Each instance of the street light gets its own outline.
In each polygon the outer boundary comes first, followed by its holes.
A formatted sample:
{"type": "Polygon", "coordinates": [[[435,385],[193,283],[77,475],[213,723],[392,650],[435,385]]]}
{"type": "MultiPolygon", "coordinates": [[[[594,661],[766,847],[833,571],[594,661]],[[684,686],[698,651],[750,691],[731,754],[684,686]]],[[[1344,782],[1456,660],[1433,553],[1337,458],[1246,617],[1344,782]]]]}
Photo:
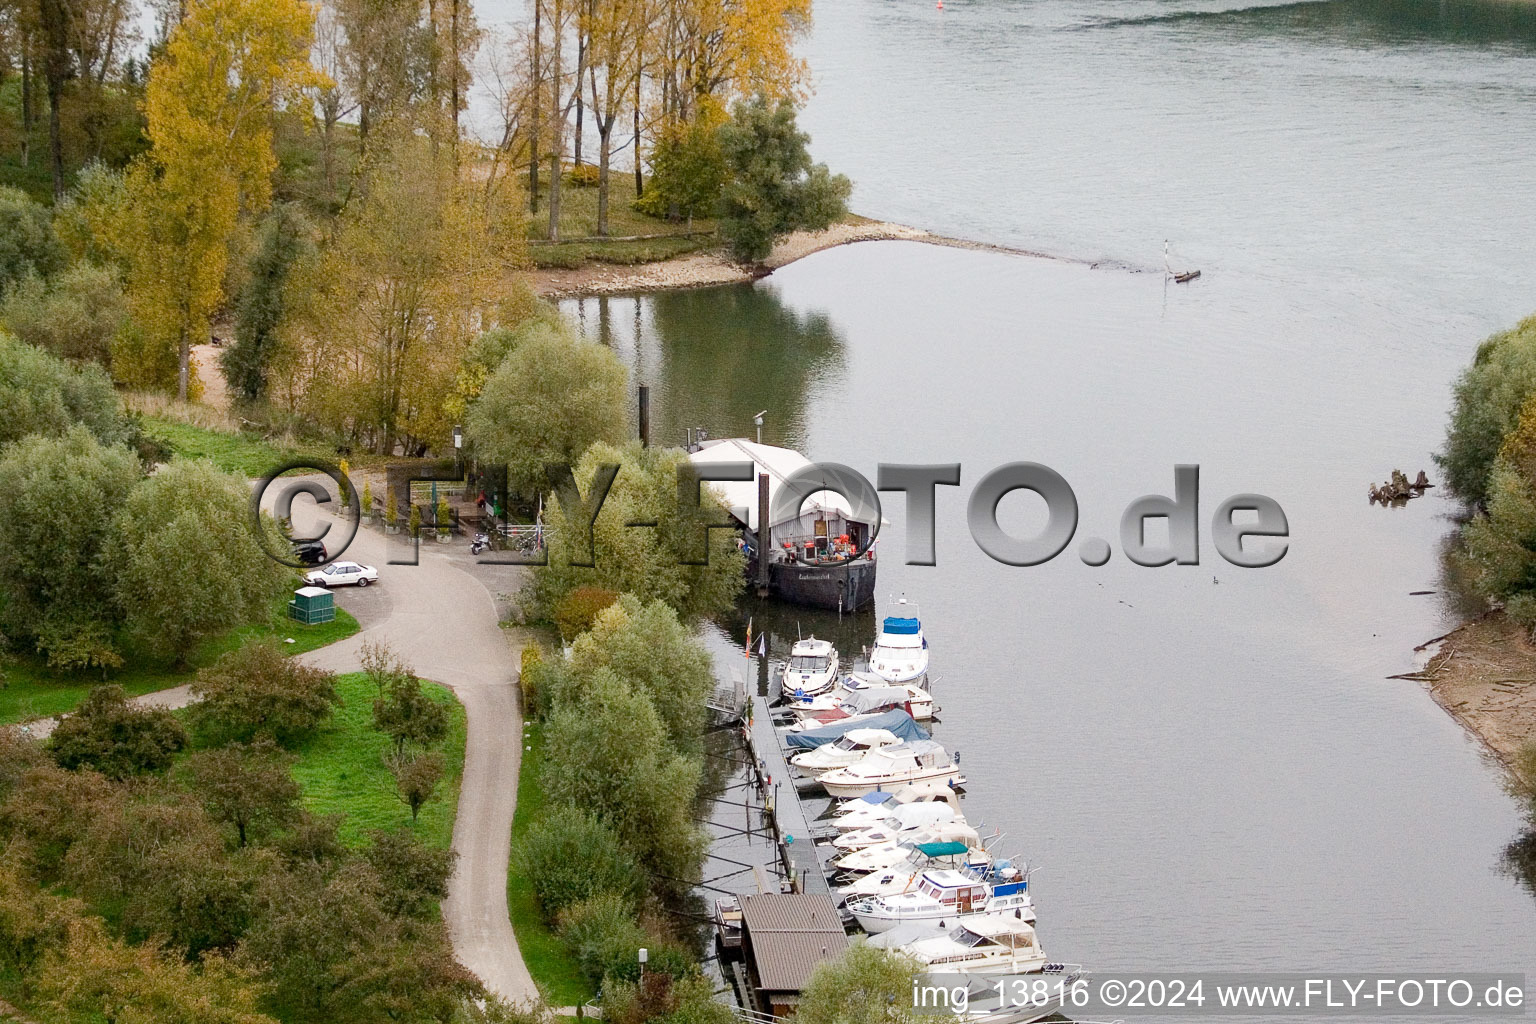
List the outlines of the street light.
{"type": "Polygon", "coordinates": [[[461,426],[456,424],[452,431],[453,445],[456,451],[462,450],[463,435],[461,426]]]}
{"type": "Polygon", "coordinates": [[[638,951],[638,960],[640,968],[640,974],[643,980],[645,970],[645,966],[648,961],[648,948],[641,947],[638,951]]]}
{"type": "Polygon", "coordinates": [[[764,417],[767,411],[766,409],[755,414],[754,421],[756,428],[756,437],[757,443],[761,444],[762,439],[761,435],[764,422],[764,417]]]}

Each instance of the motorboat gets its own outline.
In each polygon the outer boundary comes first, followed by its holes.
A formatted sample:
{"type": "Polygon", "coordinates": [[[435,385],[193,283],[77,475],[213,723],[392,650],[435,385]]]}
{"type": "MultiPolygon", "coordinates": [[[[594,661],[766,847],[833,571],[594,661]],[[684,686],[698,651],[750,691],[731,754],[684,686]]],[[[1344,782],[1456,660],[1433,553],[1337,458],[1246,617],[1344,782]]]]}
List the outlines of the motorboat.
{"type": "Polygon", "coordinates": [[[884,618],[869,655],[869,670],[876,676],[889,683],[898,684],[914,681],[924,677],[928,669],[929,653],[917,605],[903,596],[893,602],[884,618]]]}
{"type": "Polygon", "coordinates": [[[924,844],[945,843],[963,844],[971,850],[984,850],[984,845],[977,830],[965,823],[949,822],[932,825],[916,830],[902,842],[876,845],[849,851],[833,859],[831,863],[836,869],[852,873],[864,873],[883,870],[894,866],[911,857],[918,848],[924,844]]]}
{"type": "Polygon", "coordinates": [[[859,761],[820,776],[819,781],[829,795],[837,799],[859,797],[876,790],[927,782],[961,786],[964,780],[954,759],[940,744],[931,740],[917,740],[870,751],[859,761]]]}
{"type": "Polygon", "coordinates": [[[848,908],[863,929],[871,934],[885,932],[901,924],[914,922],[965,923],[975,915],[1010,915],[1032,924],[1036,915],[1023,871],[1010,866],[1000,872],[1000,881],[990,882],[960,871],[939,869],[925,871],[913,889],[895,894],[868,897],[848,902],[848,908]]]}
{"type": "Polygon", "coordinates": [[[833,686],[839,676],[839,660],[837,652],[830,642],[812,637],[796,641],[781,676],[781,689],[784,695],[797,700],[807,695],[813,695],[825,692],[833,686]]]}
{"type": "Polygon", "coordinates": [[[831,842],[837,849],[854,849],[905,840],[916,829],[949,822],[965,822],[964,816],[945,803],[919,803],[893,809],[881,822],[845,830],[831,842]]]}
{"type": "MultiPolygon", "coordinates": [[[[894,950],[914,959],[925,973],[1006,974],[1030,974],[1044,972],[1049,963],[1031,924],[1010,913],[975,915],[961,922],[946,921],[947,927],[929,926],[924,922],[904,924],[875,935],[869,940],[872,946],[894,950]]],[[[1050,965],[1064,969],[1067,965],[1050,965]]]]}
{"type": "Polygon", "coordinates": [[[945,803],[959,811],[959,793],[948,785],[937,783],[918,783],[892,790],[878,791],[861,797],[837,802],[832,811],[833,825],[840,830],[865,827],[884,819],[894,808],[921,803],[945,803]]]}
{"type": "Polygon", "coordinates": [[[790,764],[810,774],[818,774],[855,763],[872,750],[895,745],[904,742],[889,730],[869,728],[851,730],[834,741],[791,757],[790,764]]]}
{"type": "Polygon", "coordinates": [[[979,877],[987,877],[994,862],[990,853],[983,848],[971,847],[962,842],[932,842],[916,844],[902,844],[907,856],[894,865],[857,876],[835,888],[835,893],[841,899],[856,899],[861,897],[888,895],[907,891],[915,886],[925,871],[934,868],[951,868],[967,871],[979,877]]]}
{"type": "Polygon", "coordinates": [[[912,683],[892,684],[864,673],[845,673],[839,685],[826,693],[804,697],[792,703],[789,708],[800,721],[825,724],[855,716],[896,708],[903,710],[917,721],[932,720],[936,711],[931,693],[912,683]]]}

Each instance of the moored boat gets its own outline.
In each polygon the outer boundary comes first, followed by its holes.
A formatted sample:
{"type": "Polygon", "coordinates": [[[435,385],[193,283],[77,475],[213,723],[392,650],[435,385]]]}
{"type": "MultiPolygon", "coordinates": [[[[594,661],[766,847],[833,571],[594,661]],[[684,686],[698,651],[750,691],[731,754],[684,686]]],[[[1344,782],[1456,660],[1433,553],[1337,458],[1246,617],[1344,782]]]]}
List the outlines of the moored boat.
{"type": "Polygon", "coordinates": [[[1035,913],[1024,872],[1010,865],[994,883],[959,871],[939,869],[924,872],[916,885],[908,891],[850,901],[848,907],[861,927],[872,935],[885,932],[901,924],[914,922],[965,923],[975,915],[1011,914],[1023,922],[1034,923],[1035,913]]]}
{"type": "Polygon", "coordinates": [[[902,742],[894,733],[883,729],[854,729],[832,742],[791,757],[789,763],[793,766],[814,775],[851,764],[863,758],[869,751],[898,744],[902,742]]]}
{"type": "Polygon", "coordinates": [[[917,922],[892,928],[871,938],[870,944],[881,948],[894,949],[916,960],[926,971],[934,973],[1001,974],[1027,974],[1044,972],[1049,963],[1032,925],[1010,914],[998,915],[979,915],[946,928],[928,927],[917,922]]]}
{"type": "Polygon", "coordinates": [[[903,596],[895,601],[888,609],[869,655],[869,669],[873,674],[889,683],[901,684],[923,678],[927,672],[929,657],[928,648],[917,605],[903,596]]]}
{"type": "Polygon", "coordinates": [[[961,785],[964,780],[955,761],[941,745],[931,740],[919,740],[871,751],[860,761],[820,776],[819,781],[829,795],[838,799],[858,797],[880,789],[924,782],[961,785]]]}
{"type": "Polygon", "coordinates": [[[914,830],[914,834],[902,842],[876,845],[850,851],[832,860],[832,865],[839,870],[852,873],[865,873],[893,867],[912,857],[914,851],[925,844],[946,843],[963,844],[977,856],[985,854],[985,847],[977,830],[965,823],[948,822],[914,830]]]}
{"type": "Polygon", "coordinates": [[[895,809],[880,821],[843,830],[831,843],[835,848],[848,850],[901,841],[907,838],[917,829],[950,822],[965,822],[964,816],[954,808],[944,803],[917,803],[895,809]]]}
{"type": "Polygon", "coordinates": [[[822,693],[831,688],[838,677],[839,663],[838,653],[830,642],[810,637],[796,641],[792,648],[791,654],[784,667],[781,679],[781,690],[785,695],[796,699],[822,693]]]}
{"type": "Polygon", "coordinates": [[[959,811],[960,801],[958,792],[949,786],[938,783],[918,783],[892,790],[878,791],[861,797],[837,802],[832,811],[832,824],[839,830],[861,828],[884,819],[896,808],[920,803],[945,803],[959,811]]]}
{"type": "Polygon", "coordinates": [[[800,722],[828,723],[859,715],[875,713],[893,708],[903,709],[916,721],[932,720],[936,711],[931,693],[913,683],[891,684],[879,678],[859,673],[846,673],[838,686],[823,694],[806,696],[793,702],[789,708],[800,722]]]}

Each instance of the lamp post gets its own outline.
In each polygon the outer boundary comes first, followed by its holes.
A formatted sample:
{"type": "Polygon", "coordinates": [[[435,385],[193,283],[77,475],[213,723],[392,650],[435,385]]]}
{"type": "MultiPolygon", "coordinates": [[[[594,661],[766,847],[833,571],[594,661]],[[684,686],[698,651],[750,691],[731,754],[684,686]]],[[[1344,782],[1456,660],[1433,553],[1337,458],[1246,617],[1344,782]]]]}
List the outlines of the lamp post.
{"type": "Polygon", "coordinates": [[[638,951],[638,960],[641,978],[643,982],[645,970],[645,966],[648,961],[648,948],[641,947],[638,951]]]}
{"type": "Polygon", "coordinates": [[[764,420],[767,410],[763,410],[754,415],[754,423],[756,427],[756,440],[759,445],[762,441],[762,428],[764,424],[764,420]]]}

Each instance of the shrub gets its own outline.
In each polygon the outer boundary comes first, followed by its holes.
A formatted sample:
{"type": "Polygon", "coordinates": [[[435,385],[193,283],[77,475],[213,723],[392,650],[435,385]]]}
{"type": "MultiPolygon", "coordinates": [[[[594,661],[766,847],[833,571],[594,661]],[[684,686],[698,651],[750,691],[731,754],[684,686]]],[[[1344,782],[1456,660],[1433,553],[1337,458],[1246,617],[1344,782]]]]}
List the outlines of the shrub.
{"type": "Polygon", "coordinates": [[[201,671],[191,689],[200,699],[187,712],[196,731],[212,743],[268,737],[287,747],[323,724],[341,703],[333,674],[289,659],[276,639],[256,640],[222,656],[215,664],[201,671]]]}
{"type": "Polygon", "coordinates": [[[60,435],[76,424],[83,425],[105,444],[125,440],[128,431],[113,384],[100,366],[85,366],[76,370],[57,357],[0,331],[0,445],[34,434],[60,435]]]}
{"type": "Polygon", "coordinates": [[[397,917],[428,917],[438,902],[448,895],[448,883],[457,855],[453,850],[440,850],[422,844],[416,836],[403,828],[389,831],[377,830],[370,833],[371,843],[363,855],[384,883],[380,898],[388,911],[397,917]]]}
{"type": "Polygon", "coordinates": [[[619,897],[632,915],[644,892],[644,878],[632,854],[625,849],[616,833],[592,813],[576,808],[564,806],[554,808],[542,817],[533,831],[521,841],[513,853],[519,874],[529,879],[546,920],[555,921],[567,908],[605,893],[619,897]]]}
{"type": "Polygon", "coordinates": [[[635,920],[632,908],[621,895],[613,893],[603,893],[571,906],[559,918],[558,933],[580,965],[584,973],[595,983],[600,983],[612,968],[621,968],[622,961],[637,960],[638,950],[651,942],[649,935],[635,920]]]}
{"type": "Polygon", "coordinates": [[[54,231],[48,209],[16,188],[0,187],[0,293],[30,274],[46,278],[64,266],[66,254],[54,231]]]}
{"type": "Polygon", "coordinates": [[[554,612],[554,620],[563,639],[567,642],[572,642],[582,633],[589,629],[599,614],[618,599],[618,592],[598,587],[578,587],[563,597],[556,605],[554,612]]]}
{"type": "Polygon", "coordinates": [[[6,294],[0,310],[0,320],[22,340],[70,360],[106,363],[110,357],[111,342],[125,321],[127,313],[126,299],[117,276],[112,270],[87,263],[80,263],[47,280],[31,273],[6,294]]]}
{"type": "Polygon", "coordinates": [[[162,771],[171,765],[174,754],[187,746],[187,735],[180,722],[170,711],[160,708],[131,706],[121,686],[112,685],[94,688],[78,709],[60,722],[48,740],[48,749],[60,766],[70,770],[91,769],[113,779],[122,779],[133,775],[162,771]]]}
{"type": "Polygon", "coordinates": [[[585,163],[571,167],[565,174],[565,180],[567,184],[577,187],[595,187],[599,184],[600,176],[600,169],[595,165],[585,163]]]}
{"type": "Polygon", "coordinates": [[[1434,458],[1445,474],[1445,484],[1453,493],[1470,504],[1481,505],[1488,499],[1491,471],[1506,435],[1515,426],[1522,406],[1536,389],[1536,317],[1529,317],[1510,330],[1494,334],[1480,345],[1472,363],[1462,374],[1454,387],[1452,410],[1444,448],[1434,458]]]}
{"type": "Polygon", "coordinates": [[[441,498],[436,506],[435,515],[438,537],[448,537],[451,520],[451,508],[446,498],[441,498]]]}
{"type": "Polygon", "coordinates": [[[445,772],[445,765],[441,756],[435,753],[422,753],[414,756],[393,758],[390,763],[390,769],[395,779],[398,797],[410,808],[413,822],[417,820],[421,807],[436,796],[437,787],[445,772]]]}

